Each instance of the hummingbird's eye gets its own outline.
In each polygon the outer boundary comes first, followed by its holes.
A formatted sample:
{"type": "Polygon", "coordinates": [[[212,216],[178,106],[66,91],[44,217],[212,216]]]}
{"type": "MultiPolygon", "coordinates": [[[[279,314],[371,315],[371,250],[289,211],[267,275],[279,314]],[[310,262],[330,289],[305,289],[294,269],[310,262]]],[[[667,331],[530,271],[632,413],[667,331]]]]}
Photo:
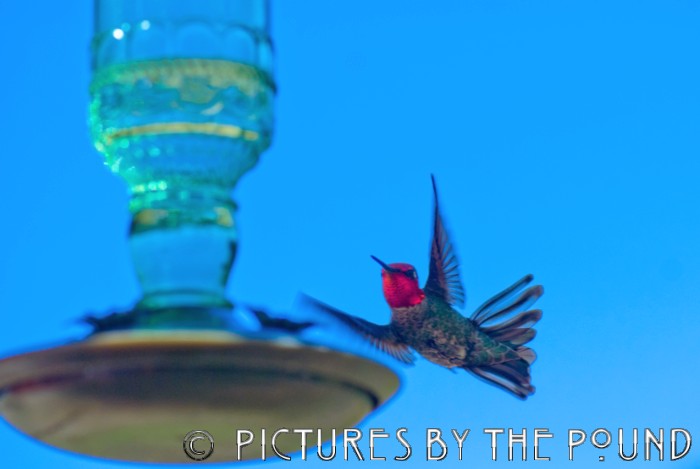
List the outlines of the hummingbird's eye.
{"type": "Polygon", "coordinates": [[[412,279],[417,279],[417,274],[415,270],[414,269],[410,269],[410,270],[404,272],[406,276],[407,276],[412,279]]]}

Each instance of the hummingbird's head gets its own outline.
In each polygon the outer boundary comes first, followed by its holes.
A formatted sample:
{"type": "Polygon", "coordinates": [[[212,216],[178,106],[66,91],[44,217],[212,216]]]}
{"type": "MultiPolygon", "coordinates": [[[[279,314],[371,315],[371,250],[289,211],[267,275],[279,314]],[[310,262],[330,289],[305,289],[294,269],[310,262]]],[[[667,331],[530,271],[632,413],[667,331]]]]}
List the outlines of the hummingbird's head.
{"type": "Polygon", "coordinates": [[[382,266],[382,278],[383,292],[386,300],[391,308],[397,308],[413,306],[420,303],[425,297],[423,290],[419,287],[417,274],[415,269],[412,265],[404,263],[398,263],[386,264],[374,256],[370,256],[382,266]]]}

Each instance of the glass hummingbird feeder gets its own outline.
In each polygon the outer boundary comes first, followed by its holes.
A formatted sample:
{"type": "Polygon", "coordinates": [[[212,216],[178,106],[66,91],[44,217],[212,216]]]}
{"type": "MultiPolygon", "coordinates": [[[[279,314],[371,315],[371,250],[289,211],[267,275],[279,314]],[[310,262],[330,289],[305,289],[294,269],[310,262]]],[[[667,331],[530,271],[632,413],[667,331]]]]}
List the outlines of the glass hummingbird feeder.
{"type": "MultiPolygon", "coordinates": [[[[255,164],[272,139],[274,82],[266,0],[96,0],[90,94],[90,125],[96,147],[109,167],[129,184],[131,220],[129,243],[143,296],[131,311],[91,319],[96,329],[86,339],[53,348],[8,357],[0,361],[0,414],[17,429],[53,446],[88,455],[119,460],[159,462],[190,462],[182,450],[183,436],[199,428],[232,442],[237,428],[260,434],[260,429],[313,428],[330,437],[330,430],[353,426],[392,395],[398,387],[397,374],[375,361],[286,337],[279,339],[249,334],[237,326],[225,288],[236,250],[235,206],[229,195],[239,178],[255,164]]],[[[237,460],[235,445],[218,445],[208,462],[237,460]]],[[[299,439],[284,434],[275,442],[282,451],[299,450],[299,439]]],[[[259,442],[243,451],[245,459],[260,458],[262,449],[259,442]]]]}

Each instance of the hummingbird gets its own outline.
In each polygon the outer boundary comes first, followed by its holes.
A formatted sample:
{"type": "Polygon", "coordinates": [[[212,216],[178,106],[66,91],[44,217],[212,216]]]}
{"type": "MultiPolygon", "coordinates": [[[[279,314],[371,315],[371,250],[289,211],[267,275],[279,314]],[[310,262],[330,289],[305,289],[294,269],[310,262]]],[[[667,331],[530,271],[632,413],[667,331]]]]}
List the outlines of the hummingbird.
{"type": "Polygon", "coordinates": [[[380,264],[383,293],[391,312],[390,324],[379,325],[336,309],[313,298],[302,295],[302,301],[314,308],[331,315],[380,350],[407,364],[412,364],[415,359],[414,350],[431,362],[451,370],[462,369],[524,400],[536,391],[531,383],[530,366],[536,359],[535,351],[525,345],[535,337],[536,332],[532,327],[542,316],[541,310],[528,308],[543,294],[543,287],[539,285],[526,288],[534,278],[529,274],[485,302],[469,317],[462,316],[455,308],[465,306],[465,293],[460,277],[458,260],[441,216],[435,179],[431,174],[434,200],[433,227],[428,277],[424,287],[420,288],[416,267],[406,263],[386,263],[374,256],[373,260],[380,264]]]}

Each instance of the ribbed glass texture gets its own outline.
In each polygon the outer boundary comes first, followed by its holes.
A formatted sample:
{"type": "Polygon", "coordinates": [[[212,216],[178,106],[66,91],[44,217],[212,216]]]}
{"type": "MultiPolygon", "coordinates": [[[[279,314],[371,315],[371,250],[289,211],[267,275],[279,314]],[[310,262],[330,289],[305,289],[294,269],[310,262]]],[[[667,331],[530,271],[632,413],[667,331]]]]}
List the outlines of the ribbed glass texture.
{"type": "Polygon", "coordinates": [[[236,249],[235,207],[229,195],[239,178],[256,164],[258,157],[270,144],[272,136],[274,84],[272,74],[272,47],[268,32],[268,3],[263,0],[96,0],[92,60],[93,79],[90,88],[90,128],[95,145],[109,167],[127,182],[131,195],[130,208],[133,218],[130,234],[130,243],[136,271],[144,291],[142,306],[151,307],[226,305],[224,290],[236,249]]]}

